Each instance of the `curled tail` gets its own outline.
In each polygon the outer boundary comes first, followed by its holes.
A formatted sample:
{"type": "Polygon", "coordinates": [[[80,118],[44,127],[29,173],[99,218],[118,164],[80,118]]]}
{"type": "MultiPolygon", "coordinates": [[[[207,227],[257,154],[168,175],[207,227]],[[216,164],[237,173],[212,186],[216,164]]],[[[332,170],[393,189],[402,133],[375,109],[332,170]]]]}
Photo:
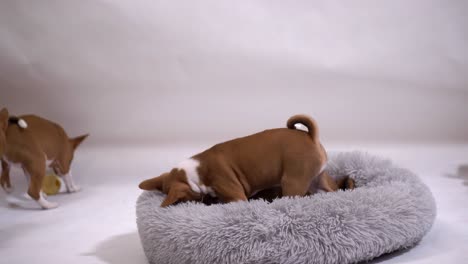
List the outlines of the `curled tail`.
{"type": "Polygon", "coordinates": [[[287,122],[287,128],[292,129],[296,129],[295,125],[299,123],[302,124],[307,127],[308,131],[308,133],[312,139],[314,139],[318,138],[318,128],[315,121],[310,117],[305,115],[295,115],[291,117],[290,117],[287,122]]]}
{"type": "Polygon", "coordinates": [[[10,116],[8,120],[9,124],[15,124],[19,126],[19,127],[24,129],[28,127],[28,126],[27,122],[23,119],[15,116],[10,116]]]}

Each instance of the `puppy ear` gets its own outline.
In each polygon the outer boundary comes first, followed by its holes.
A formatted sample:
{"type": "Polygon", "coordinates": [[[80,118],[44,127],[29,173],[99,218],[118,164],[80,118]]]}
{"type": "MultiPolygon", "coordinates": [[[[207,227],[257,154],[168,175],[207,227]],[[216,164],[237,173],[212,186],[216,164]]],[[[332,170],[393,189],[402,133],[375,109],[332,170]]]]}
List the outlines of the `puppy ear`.
{"type": "Polygon", "coordinates": [[[90,134],[86,134],[84,135],[83,135],[70,139],[69,140],[72,145],[73,149],[76,149],[89,135],[90,134]]]}
{"type": "Polygon", "coordinates": [[[150,179],[144,181],[139,184],[139,188],[145,190],[157,190],[162,191],[163,180],[163,176],[158,176],[160,177],[157,177],[150,179]]]}
{"type": "Polygon", "coordinates": [[[178,190],[176,189],[178,188],[171,188],[171,189],[165,199],[161,204],[161,207],[166,207],[170,205],[172,205],[178,202],[184,197],[184,193],[178,190]]]}
{"type": "Polygon", "coordinates": [[[318,182],[318,189],[328,192],[333,192],[338,190],[338,186],[334,179],[333,179],[326,171],[316,177],[319,177],[318,182]]]}
{"type": "Polygon", "coordinates": [[[6,129],[8,125],[9,112],[8,111],[6,108],[2,108],[4,109],[0,110],[0,130],[6,131],[6,129]]]}

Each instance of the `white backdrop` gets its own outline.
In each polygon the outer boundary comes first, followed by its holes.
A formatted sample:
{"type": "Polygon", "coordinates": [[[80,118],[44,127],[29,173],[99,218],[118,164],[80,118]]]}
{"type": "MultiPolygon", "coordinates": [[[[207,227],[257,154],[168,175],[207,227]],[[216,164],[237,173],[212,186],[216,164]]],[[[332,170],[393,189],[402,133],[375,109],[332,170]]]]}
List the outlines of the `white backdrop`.
{"type": "Polygon", "coordinates": [[[182,1],[126,0],[100,1],[0,0],[0,106],[7,106],[13,114],[36,113],[61,123],[71,135],[91,132],[90,142],[96,144],[142,144],[205,141],[215,142],[273,127],[282,127],[289,116],[296,113],[308,113],[318,120],[324,141],[376,141],[453,142],[468,141],[468,1],[423,0],[415,1],[329,1],[182,1]]]}

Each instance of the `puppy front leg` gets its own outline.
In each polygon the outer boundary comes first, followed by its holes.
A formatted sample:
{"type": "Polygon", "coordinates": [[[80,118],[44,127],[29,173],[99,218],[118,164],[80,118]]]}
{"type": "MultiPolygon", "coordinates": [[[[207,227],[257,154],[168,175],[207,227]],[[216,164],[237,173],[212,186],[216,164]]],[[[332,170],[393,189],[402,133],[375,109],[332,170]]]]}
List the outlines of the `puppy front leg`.
{"type": "Polygon", "coordinates": [[[241,192],[233,192],[229,193],[226,193],[222,195],[220,195],[220,198],[222,202],[227,203],[239,201],[247,201],[247,198],[245,194],[241,192]]]}
{"type": "Polygon", "coordinates": [[[239,182],[230,182],[226,183],[225,181],[225,183],[214,186],[214,190],[217,196],[220,198],[221,202],[226,203],[240,201],[247,201],[247,197],[242,186],[239,182]]]}
{"type": "Polygon", "coordinates": [[[81,189],[81,187],[80,187],[74,183],[72,176],[71,168],[68,173],[64,174],[63,177],[67,190],[67,192],[71,193],[80,191],[81,189]]]}

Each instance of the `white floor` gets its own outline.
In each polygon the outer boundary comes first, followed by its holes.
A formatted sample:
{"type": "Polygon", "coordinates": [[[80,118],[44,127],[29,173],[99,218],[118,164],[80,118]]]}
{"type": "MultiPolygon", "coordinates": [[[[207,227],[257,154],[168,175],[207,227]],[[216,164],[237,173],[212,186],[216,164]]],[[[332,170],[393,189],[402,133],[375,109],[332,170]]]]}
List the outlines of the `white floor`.
{"type": "MultiPolygon", "coordinates": [[[[73,169],[76,181],[84,188],[80,193],[57,195],[48,199],[60,202],[60,208],[48,211],[10,207],[5,200],[5,194],[0,190],[0,263],[10,264],[21,263],[65,263],[69,264],[102,263],[147,263],[141,247],[135,224],[135,202],[140,192],[136,186],[142,179],[157,175],[161,172],[168,169],[178,161],[195,153],[207,146],[192,147],[124,148],[83,148],[77,153],[73,169]]],[[[390,255],[379,258],[374,262],[395,263],[461,263],[466,260],[466,252],[468,248],[468,178],[459,177],[455,175],[457,167],[462,164],[468,164],[468,145],[458,146],[413,146],[409,145],[389,146],[338,146],[328,146],[329,150],[359,149],[390,158],[402,166],[410,169],[419,174],[425,183],[429,185],[437,201],[438,215],[431,232],[414,248],[403,253],[390,255]]],[[[14,171],[13,179],[16,194],[24,192],[25,180],[19,171],[14,171]]]]}

